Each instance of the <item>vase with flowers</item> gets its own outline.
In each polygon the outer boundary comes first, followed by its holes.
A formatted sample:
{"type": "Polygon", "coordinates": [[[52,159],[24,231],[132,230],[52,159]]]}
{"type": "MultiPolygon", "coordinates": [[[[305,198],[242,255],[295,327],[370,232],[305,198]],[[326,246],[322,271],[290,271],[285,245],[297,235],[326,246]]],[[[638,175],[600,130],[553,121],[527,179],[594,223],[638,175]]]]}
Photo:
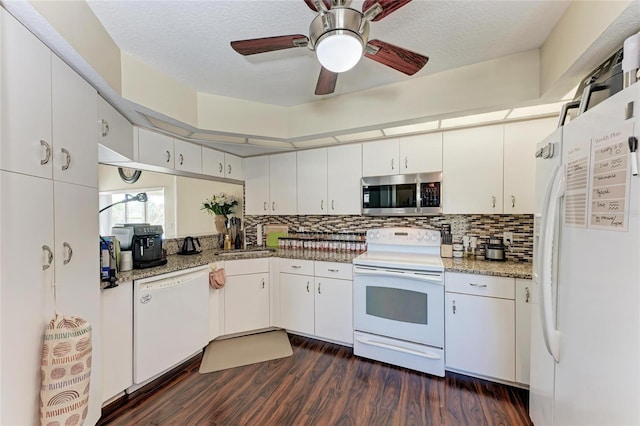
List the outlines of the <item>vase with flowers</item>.
{"type": "Polygon", "coordinates": [[[218,233],[224,233],[228,225],[228,215],[234,212],[232,208],[238,205],[238,200],[234,197],[221,192],[219,193],[213,194],[211,198],[205,200],[202,205],[201,210],[205,210],[207,213],[215,216],[215,225],[218,233]]]}

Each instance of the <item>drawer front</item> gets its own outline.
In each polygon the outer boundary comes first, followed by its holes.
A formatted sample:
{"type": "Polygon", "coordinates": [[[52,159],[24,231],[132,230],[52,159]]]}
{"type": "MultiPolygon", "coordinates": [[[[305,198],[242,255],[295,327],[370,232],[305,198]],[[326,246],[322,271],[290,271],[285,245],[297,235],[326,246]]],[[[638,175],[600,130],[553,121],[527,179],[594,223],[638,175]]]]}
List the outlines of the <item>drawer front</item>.
{"type": "Polygon", "coordinates": [[[315,261],[315,266],[314,273],[316,277],[337,278],[335,279],[353,280],[352,264],[335,262],[315,261]]]}
{"type": "Polygon", "coordinates": [[[228,260],[224,262],[225,274],[229,276],[236,275],[242,275],[258,273],[269,273],[269,258],[261,258],[259,259],[228,260]]]}
{"type": "Polygon", "coordinates": [[[314,276],[314,262],[310,260],[287,259],[281,258],[280,261],[280,273],[290,273],[303,275],[307,275],[314,276]]]}
{"type": "Polygon", "coordinates": [[[515,278],[499,277],[473,274],[457,273],[453,273],[445,272],[445,291],[451,292],[501,298],[515,300],[515,278]]]}

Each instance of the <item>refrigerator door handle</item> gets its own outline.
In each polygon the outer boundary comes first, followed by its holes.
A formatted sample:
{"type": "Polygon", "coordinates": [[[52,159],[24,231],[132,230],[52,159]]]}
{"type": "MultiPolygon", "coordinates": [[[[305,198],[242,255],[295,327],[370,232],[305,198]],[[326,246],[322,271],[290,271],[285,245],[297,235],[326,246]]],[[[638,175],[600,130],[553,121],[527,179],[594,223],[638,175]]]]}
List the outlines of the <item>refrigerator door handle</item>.
{"type": "Polygon", "coordinates": [[[564,165],[559,168],[555,174],[551,185],[543,222],[542,239],[541,283],[540,287],[541,295],[541,304],[540,302],[543,336],[547,349],[557,364],[559,361],[559,355],[560,333],[555,327],[552,274],[554,234],[558,215],[559,200],[564,196],[565,190],[565,167],[564,165]]]}

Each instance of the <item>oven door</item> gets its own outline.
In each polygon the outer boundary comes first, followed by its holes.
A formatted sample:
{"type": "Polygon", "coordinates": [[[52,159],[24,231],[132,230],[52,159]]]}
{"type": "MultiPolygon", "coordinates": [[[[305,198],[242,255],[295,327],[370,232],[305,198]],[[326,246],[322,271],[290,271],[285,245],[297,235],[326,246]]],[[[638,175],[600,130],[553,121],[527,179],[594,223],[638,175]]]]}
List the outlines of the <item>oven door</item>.
{"type": "Polygon", "coordinates": [[[444,289],[443,274],[438,272],[413,271],[359,266],[355,265],[354,270],[354,326],[355,330],[412,342],[420,343],[440,348],[444,348],[444,289]]]}

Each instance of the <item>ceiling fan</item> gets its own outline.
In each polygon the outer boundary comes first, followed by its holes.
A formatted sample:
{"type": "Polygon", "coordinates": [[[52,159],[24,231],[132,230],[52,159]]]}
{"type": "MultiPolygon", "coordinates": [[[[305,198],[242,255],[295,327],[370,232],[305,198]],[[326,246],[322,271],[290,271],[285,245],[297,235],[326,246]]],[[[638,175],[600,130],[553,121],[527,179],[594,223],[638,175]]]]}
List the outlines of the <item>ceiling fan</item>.
{"type": "Polygon", "coordinates": [[[362,7],[362,12],[348,7],[349,0],[303,0],[317,15],[312,21],[309,28],[309,36],[298,34],[234,41],[230,43],[234,50],[243,55],[249,55],[297,47],[306,47],[315,51],[318,60],[322,66],[315,90],[315,95],[324,95],[334,93],[338,74],[354,67],[363,55],[370,59],[409,75],[413,75],[425,66],[429,58],[425,56],[379,40],[369,40],[370,21],[378,21],[410,2],[412,0],[365,0],[362,7]]]}

